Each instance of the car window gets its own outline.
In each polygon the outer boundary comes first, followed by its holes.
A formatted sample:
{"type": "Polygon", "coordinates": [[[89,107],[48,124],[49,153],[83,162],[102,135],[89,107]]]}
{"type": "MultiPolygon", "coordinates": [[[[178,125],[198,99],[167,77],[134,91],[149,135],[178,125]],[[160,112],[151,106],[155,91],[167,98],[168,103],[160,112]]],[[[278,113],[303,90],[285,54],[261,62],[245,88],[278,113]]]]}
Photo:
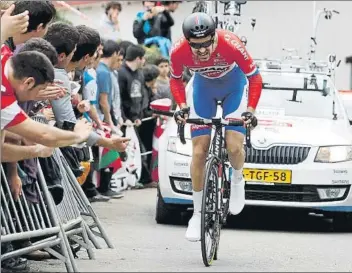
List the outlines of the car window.
{"type": "MultiPolygon", "coordinates": [[[[333,117],[334,99],[333,88],[330,79],[317,76],[315,83],[311,82],[310,74],[308,77],[308,85],[306,85],[307,89],[304,89],[304,79],[307,75],[296,74],[290,75],[267,75],[263,72],[263,80],[264,86],[257,110],[257,115],[282,116],[307,117],[313,118],[332,119],[333,117]],[[322,90],[325,85],[325,92],[319,91],[312,91],[308,89],[322,90]],[[322,81],[325,79],[325,83],[322,81]]],[[[343,110],[338,103],[335,103],[335,112],[338,118],[342,118],[341,114],[343,110]]]]}

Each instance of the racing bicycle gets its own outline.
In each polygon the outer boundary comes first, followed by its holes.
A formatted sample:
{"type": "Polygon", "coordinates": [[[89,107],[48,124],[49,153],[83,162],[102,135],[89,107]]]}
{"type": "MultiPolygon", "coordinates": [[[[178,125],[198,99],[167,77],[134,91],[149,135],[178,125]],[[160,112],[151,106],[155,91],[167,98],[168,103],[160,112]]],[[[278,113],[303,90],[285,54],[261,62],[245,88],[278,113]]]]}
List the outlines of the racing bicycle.
{"type": "MultiPolygon", "coordinates": [[[[225,120],[221,117],[217,117],[210,119],[204,119],[200,118],[192,119],[187,119],[185,123],[199,125],[208,125],[213,127],[213,135],[206,163],[204,183],[204,190],[201,213],[201,246],[203,262],[206,267],[210,266],[215,259],[217,261],[220,238],[220,233],[222,226],[226,223],[229,212],[230,184],[230,166],[226,149],[226,143],[224,135],[224,126],[244,126],[244,120],[235,120],[233,121],[225,120]]],[[[180,124],[178,128],[179,137],[182,144],[186,143],[184,132],[184,125],[180,124]]],[[[251,148],[251,141],[250,128],[246,124],[246,143],[247,147],[251,148]]],[[[155,114],[163,115],[172,117],[175,113],[171,111],[163,111],[152,109],[155,114]]],[[[222,101],[217,101],[217,112],[219,112],[219,107],[222,106],[222,101]]]]}

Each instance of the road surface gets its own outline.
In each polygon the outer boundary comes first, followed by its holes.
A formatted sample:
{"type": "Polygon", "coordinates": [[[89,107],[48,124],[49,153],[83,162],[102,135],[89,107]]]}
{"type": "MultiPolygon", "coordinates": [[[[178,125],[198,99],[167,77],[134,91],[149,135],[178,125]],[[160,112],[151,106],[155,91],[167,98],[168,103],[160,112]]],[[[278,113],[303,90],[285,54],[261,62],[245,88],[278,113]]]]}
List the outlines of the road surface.
{"type": "MultiPolygon", "coordinates": [[[[128,271],[161,272],[221,272],[247,272],[251,271],[272,272],[285,271],[296,272],[300,271],[311,272],[323,271],[328,272],[352,272],[352,233],[336,233],[331,231],[331,223],[324,219],[312,216],[305,216],[269,211],[262,212],[256,211],[250,211],[251,219],[248,219],[249,213],[241,218],[232,218],[230,226],[223,230],[220,245],[219,260],[214,262],[212,268],[205,268],[202,262],[200,244],[188,242],[184,238],[186,227],[187,219],[175,225],[157,225],[154,219],[156,189],[128,191],[124,199],[111,201],[107,203],[94,204],[94,208],[104,225],[115,246],[115,249],[95,250],[97,260],[88,260],[85,252],[79,252],[79,257],[76,261],[80,272],[124,272],[128,271]]],[[[50,272],[66,272],[63,264],[55,260],[50,260],[45,262],[31,262],[31,271],[50,272]]]]}

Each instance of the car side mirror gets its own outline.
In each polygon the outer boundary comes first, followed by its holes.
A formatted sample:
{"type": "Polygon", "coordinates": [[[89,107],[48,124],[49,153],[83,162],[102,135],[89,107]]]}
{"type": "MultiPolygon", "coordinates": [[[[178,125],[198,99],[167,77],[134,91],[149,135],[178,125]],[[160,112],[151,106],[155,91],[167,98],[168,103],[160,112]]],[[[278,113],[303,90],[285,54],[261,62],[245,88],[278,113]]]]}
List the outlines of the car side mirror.
{"type": "Polygon", "coordinates": [[[162,98],[164,99],[159,99],[151,102],[150,104],[150,108],[155,111],[167,112],[171,111],[172,107],[172,100],[168,98],[162,98]]]}

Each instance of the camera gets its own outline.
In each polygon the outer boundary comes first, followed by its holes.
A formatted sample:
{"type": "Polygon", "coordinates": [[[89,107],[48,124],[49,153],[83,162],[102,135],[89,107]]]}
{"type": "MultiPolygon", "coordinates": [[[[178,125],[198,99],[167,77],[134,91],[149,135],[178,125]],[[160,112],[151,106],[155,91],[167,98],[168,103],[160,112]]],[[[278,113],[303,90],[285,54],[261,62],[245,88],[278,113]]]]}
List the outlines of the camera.
{"type": "Polygon", "coordinates": [[[73,131],[76,124],[76,123],[69,121],[65,120],[62,125],[62,129],[65,130],[69,131],[73,131]]]}

